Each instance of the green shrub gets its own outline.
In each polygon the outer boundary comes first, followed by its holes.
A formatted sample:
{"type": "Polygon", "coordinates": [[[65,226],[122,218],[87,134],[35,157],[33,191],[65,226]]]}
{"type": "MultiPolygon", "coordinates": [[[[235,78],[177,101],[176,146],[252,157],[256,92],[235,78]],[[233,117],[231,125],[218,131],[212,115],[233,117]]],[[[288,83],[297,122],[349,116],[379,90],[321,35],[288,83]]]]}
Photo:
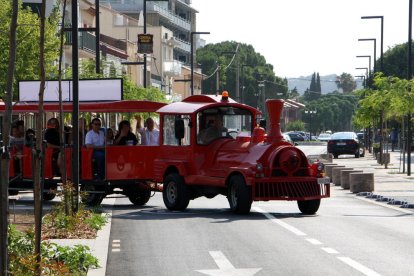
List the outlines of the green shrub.
{"type": "MultiPolygon", "coordinates": [[[[60,246],[56,244],[45,241],[41,242],[41,262],[40,264],[42,275],[86,275],[89,269],[99,267],[97,258],[91,255],[89,247],[81,245],[75,245],[74,247],[64,246],[60,246]]],[[[34,243],[34,237],[33,232],[24,233],[17,231],[13,225],[10,225],[8,237],[9,267],[10,275],[35,275],[36,257],[33,253],[34,243]]]]}

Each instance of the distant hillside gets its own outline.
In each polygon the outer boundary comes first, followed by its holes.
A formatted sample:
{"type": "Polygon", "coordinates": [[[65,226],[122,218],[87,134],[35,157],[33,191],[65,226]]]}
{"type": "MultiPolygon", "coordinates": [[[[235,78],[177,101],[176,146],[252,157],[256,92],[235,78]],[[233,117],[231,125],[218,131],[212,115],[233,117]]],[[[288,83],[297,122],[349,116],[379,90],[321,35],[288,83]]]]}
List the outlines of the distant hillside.
{"type": "MultiPolygon", "coordinates": [[[[301,95],[303,94],[305,90],[309,88],[311,83],[312,75],[308,75],[310,76],[302,76],[295,78],[288,78],[288,87],[290,91],[296,87],[298,91],[301,95]]],[[[331,75],[324,76],[320,76],[322,94],[332,93],[333,92],[338,90],[337,86],[335,82],[335,81],[337,77],[336,73],[331,75]]],[[[362,81],[358,80],[357,81],[357,89],[361,89],[362,87],[362,81]]]]}

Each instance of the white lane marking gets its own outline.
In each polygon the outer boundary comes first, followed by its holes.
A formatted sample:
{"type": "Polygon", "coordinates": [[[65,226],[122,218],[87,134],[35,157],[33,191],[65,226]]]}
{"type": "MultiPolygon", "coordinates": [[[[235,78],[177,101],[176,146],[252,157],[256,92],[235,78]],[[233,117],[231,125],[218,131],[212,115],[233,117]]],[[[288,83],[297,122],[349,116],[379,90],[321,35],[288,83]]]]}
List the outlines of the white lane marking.
{"type": "Polygon", "coordinates": [[[340,253],[336,250],[332,248],[326,247],[324,247],[320,248],[329,254],[338,254],[340,253]]]}
{"type": "Polygon", "coordinates": [[[309,238],[305,240],[307,240],[307,241],[314,245],[320,245],[323,243],[317,240],[312,238],[309,238]]]}
{"type": "Polygon", "coordinates": [[[306,236],[307,234],[292,226],[278,219],[272,215],[268,213],[262,209],[258,207],[253,207],[253,209],[260,213],[261,213],[271,221],[279,225],[293,233],[299,236],[306,236]]]}
{"type": "MultiPolygon", "coordinates": [[[[307,235],[298,229],[286,223],[279,220],[272,215],[266,212],[263,209],[256,207],[251,208],[255,210],[260,213],[261,213],[270,220],[275,223],[281,226],[295,234],[299,236],[305,236],[307,235]]],[[[379,276],[380,274],[370,269],[355,261],[348,257],[337,257],[337,258],[350,266],[366,275],[371,276],[379,276]]],[[[321,248],[326,252],[332,254],[340,254],[335,249],[329,248],[321,248]],[[333,252],[337,252],[338,253],[333,253],[333,252]]]]}
{"type": "Polygon", "coordinates": [[[370,276],[379,276],[380,274],[370,269],[355,261],[348,257],[337,257],[338,259],[347,264],[353,268],[359,271],[365,275],[370,276]]]}
{"type": "Polygon", "coordinates": [[[120,243],[120,240],[114,240],[111,242],[116,243],[120,243]]]}
{"type": "Polygon", "coordinates": [[[120,252],[120,248],[112,248],[112,252],[120,252]]]}
{"type": "Polygon", "coordinates": [[[112,245],[113,249],[115,247],[120,247],[120,244],[116,243],[113,243],[112,245]]]}
{"type": "Polygon", "coordinates": [[[230,276],[250,276],[255,275],[259,270],[260,272],[261,268],[240,269],[236,269],[225,256],[221,251],[209,251],[209,253],[212,257],[216,263],[219,268],[220,269],[202,270],[196,270],[197,272],[208,275],[213,276],[223,276],[221,275],[230,276]]]}

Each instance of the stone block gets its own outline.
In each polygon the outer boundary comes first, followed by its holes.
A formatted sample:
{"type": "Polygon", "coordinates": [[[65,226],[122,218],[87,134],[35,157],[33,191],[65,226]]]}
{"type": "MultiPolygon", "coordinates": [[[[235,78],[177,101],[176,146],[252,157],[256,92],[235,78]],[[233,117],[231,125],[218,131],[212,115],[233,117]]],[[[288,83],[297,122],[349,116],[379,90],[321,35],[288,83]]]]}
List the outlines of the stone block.
{"type": "Polygon", "coordinates": [[[349,177],[350,187],[350,192],[354,193],[365,192],[370,192],[374,191],[374,173],[350,173],[349,177]]]}
{"type": "Polygon", "coordinates": [[[349,178],[350,173],[361,173],[364,171],[360,170],[346,169],[348,170],[342,170],[341,173],[341,184],[340,184],[343,189],[350,189],[349,178]]]}
{"type": "Polygon", "coordinates": [[[344,166],[340,166],[342,167],[334,167],[332,170],[332,175],[331,180],[332,178],[332,183],[336,185],[334,186],[339,186],[341,185],[340,180],[341,182],[341,171],[349,169],[344,166]]]}

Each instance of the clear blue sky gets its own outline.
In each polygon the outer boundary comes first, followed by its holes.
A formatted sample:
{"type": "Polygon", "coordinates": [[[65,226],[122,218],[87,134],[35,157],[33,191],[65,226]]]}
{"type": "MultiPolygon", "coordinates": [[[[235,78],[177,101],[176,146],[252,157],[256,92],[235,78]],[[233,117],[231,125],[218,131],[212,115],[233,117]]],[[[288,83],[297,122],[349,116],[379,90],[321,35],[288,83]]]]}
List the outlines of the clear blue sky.
{"type": "Polygon", "coordinates": [[[255,50],[263,55],[268,63],[272,64],[276,75],[282,77],[292,77],[307,76],[317,71],[322,75],[348,73],[355,75],[362,75],[366,71],[354,69],[358,67],[368,67],[368,58],[356,58],[357,55],[371,55],[373,62],[374,48],[374,43],[370,41],[359,42],[358,38],[377,38],[377,58],[380,58],[381,20],[377,19],[362,20],[360,16],[384,16],[384,53],[389,47],[408,42],[408,16],[409,0],[265,0],[192,0],[192,6],[199,11],[197,15],[197,31],[210,31],[211,35],[202,35],[208,43],[215,43],[228,40],[251,44],[255,50]]]}

